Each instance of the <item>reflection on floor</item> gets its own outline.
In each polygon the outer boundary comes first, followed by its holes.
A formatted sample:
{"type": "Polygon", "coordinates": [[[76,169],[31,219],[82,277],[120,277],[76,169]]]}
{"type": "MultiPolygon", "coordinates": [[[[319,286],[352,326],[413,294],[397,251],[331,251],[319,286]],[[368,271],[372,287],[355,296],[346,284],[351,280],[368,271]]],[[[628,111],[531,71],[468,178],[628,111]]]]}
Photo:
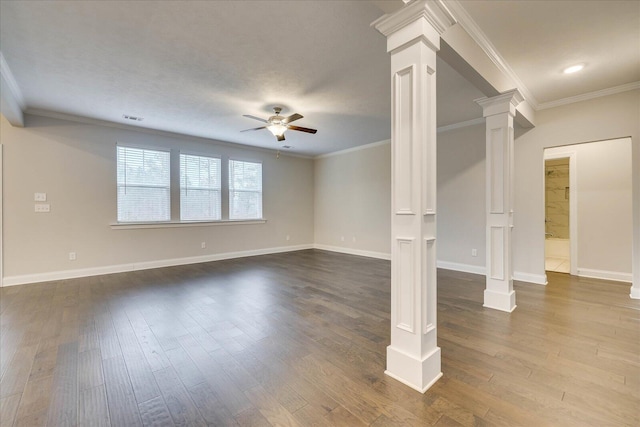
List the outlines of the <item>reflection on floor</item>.
{"type": "Polygon", "coordinates": [[[563,273],[570,273],[570,263],[569,259],[565,258],[557,257],[545,257],[545,271],[551,271],[563,273]]]}

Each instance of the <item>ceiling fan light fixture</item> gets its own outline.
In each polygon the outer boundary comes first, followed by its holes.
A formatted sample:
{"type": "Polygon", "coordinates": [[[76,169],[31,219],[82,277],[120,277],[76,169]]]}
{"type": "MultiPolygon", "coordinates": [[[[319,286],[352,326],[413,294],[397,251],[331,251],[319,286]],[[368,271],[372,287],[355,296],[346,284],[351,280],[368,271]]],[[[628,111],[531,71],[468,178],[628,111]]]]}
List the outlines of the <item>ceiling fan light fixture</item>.
{"type": "Polygon", "coordinates": [[[278,142],[284,141],[285,139],[284,134],[286,130],[292,130],[314,134],[318,131],[315,129],[292,125],[289,123],[303,118],[302,114],[295,113],[287,117],[279,116],[282,109],[281,107],[273,107],[275,115],[265,119],[250,115],[242,115],[245,117],[253,119],[264,123],[264,125],[256,128],[242,130],[241,132],[254,131],[264,129],[268,129],[276,138],[278,142]]]}
{"type": "Polygon", "coordinates": [[[267,126],[267,128],[273,135],[277,137],[279,136],[283,136],[283,135],[287,128],[285,125],[278,123],[276,124],[272,124],[267,126]]]}
{"type": "Polygon", "coordinates": [[[565,74],[571,74],[580,71],[584,68],[584,64],[577,64],[572,66],[571,66],[564,69],[563,72],[565,74]]]}

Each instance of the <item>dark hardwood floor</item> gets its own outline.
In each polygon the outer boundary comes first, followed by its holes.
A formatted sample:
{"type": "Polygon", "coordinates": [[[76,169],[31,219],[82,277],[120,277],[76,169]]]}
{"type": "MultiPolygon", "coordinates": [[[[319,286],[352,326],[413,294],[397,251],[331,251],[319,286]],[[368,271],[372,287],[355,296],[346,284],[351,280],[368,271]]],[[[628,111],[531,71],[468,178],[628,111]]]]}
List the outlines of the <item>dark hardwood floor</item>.
{"type": "Polygon", "coordinates": [[[518,308],[511,314],[482,308],[484,277],[442,270],[438,274],[438,341],[442,351],[443,378],[423,395],[384,375],[385,349],[389,342],[390,262],[313,250],[13,287],[1,288],[0,403],[2,426],[43,426],[231,425],[252,426],[286,425],[397,426],[401,425],[640,426],[640,302],[629,299],[629,285],[550,273],[548,287],[516,283],[518,308]]]}

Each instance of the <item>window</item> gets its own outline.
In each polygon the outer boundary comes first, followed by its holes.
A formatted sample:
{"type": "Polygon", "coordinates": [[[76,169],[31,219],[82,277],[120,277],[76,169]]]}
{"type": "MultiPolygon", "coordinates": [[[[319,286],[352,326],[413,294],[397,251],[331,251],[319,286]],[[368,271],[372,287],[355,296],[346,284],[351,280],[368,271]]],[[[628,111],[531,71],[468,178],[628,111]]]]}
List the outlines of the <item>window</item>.
{"type": "Polygon", "coordinates": [[[180,220],[221,220],[221,160],[217,158],[180,154],[180,220]]]}
{"type": "Polygon", "coordinates": [[[258,219],[262,218],[262,164],[242,161],[229,160],[229,219],[258,219]]]}
{"type": "Polygon", "coordinates": [[[191,225],[195,222],[209,223],[246,220],[263,222],[262,163],[223,159],[219,157],[181,153],[177,150],[137,148],[117,145],[117,220],[119,224],[112,224],[116,227],[163,227],[163,225],[144,223],[165,223],[169,226],[191,225]],[[222,167],[228,166],[228,181],[222,177],[222,167]]]}
{"type": "Polygon", "coordinates": [[[118,146],[117,151],[117,214],[119,222],[139,222],[166,221],[170,220],[170,153],[166,151],[161,151],[118,146]]]}

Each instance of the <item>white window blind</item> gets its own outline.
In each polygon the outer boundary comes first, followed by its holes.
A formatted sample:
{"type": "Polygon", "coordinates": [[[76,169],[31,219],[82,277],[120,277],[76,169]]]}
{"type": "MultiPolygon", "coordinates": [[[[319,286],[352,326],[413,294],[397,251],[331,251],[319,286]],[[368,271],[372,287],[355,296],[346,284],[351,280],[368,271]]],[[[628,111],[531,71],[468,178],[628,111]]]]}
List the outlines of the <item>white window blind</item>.
{"type": "Polygon", "coordinates": [[[181,220],[221,220],[221,159],[194,155],[180,154],[180,214],[181,220]]]}
{"type": "Polygon", "coordinates": [[[229,163],[229,219],[258,219],[262,218],[262,164],[242,161],[230,160],[229,163]]]}
{"type": "Polygon", "coordinates": [[[119,222],[137,222],[170,221],[170,152],[119,146],[117,146],[117,214],[119,222]]]}

